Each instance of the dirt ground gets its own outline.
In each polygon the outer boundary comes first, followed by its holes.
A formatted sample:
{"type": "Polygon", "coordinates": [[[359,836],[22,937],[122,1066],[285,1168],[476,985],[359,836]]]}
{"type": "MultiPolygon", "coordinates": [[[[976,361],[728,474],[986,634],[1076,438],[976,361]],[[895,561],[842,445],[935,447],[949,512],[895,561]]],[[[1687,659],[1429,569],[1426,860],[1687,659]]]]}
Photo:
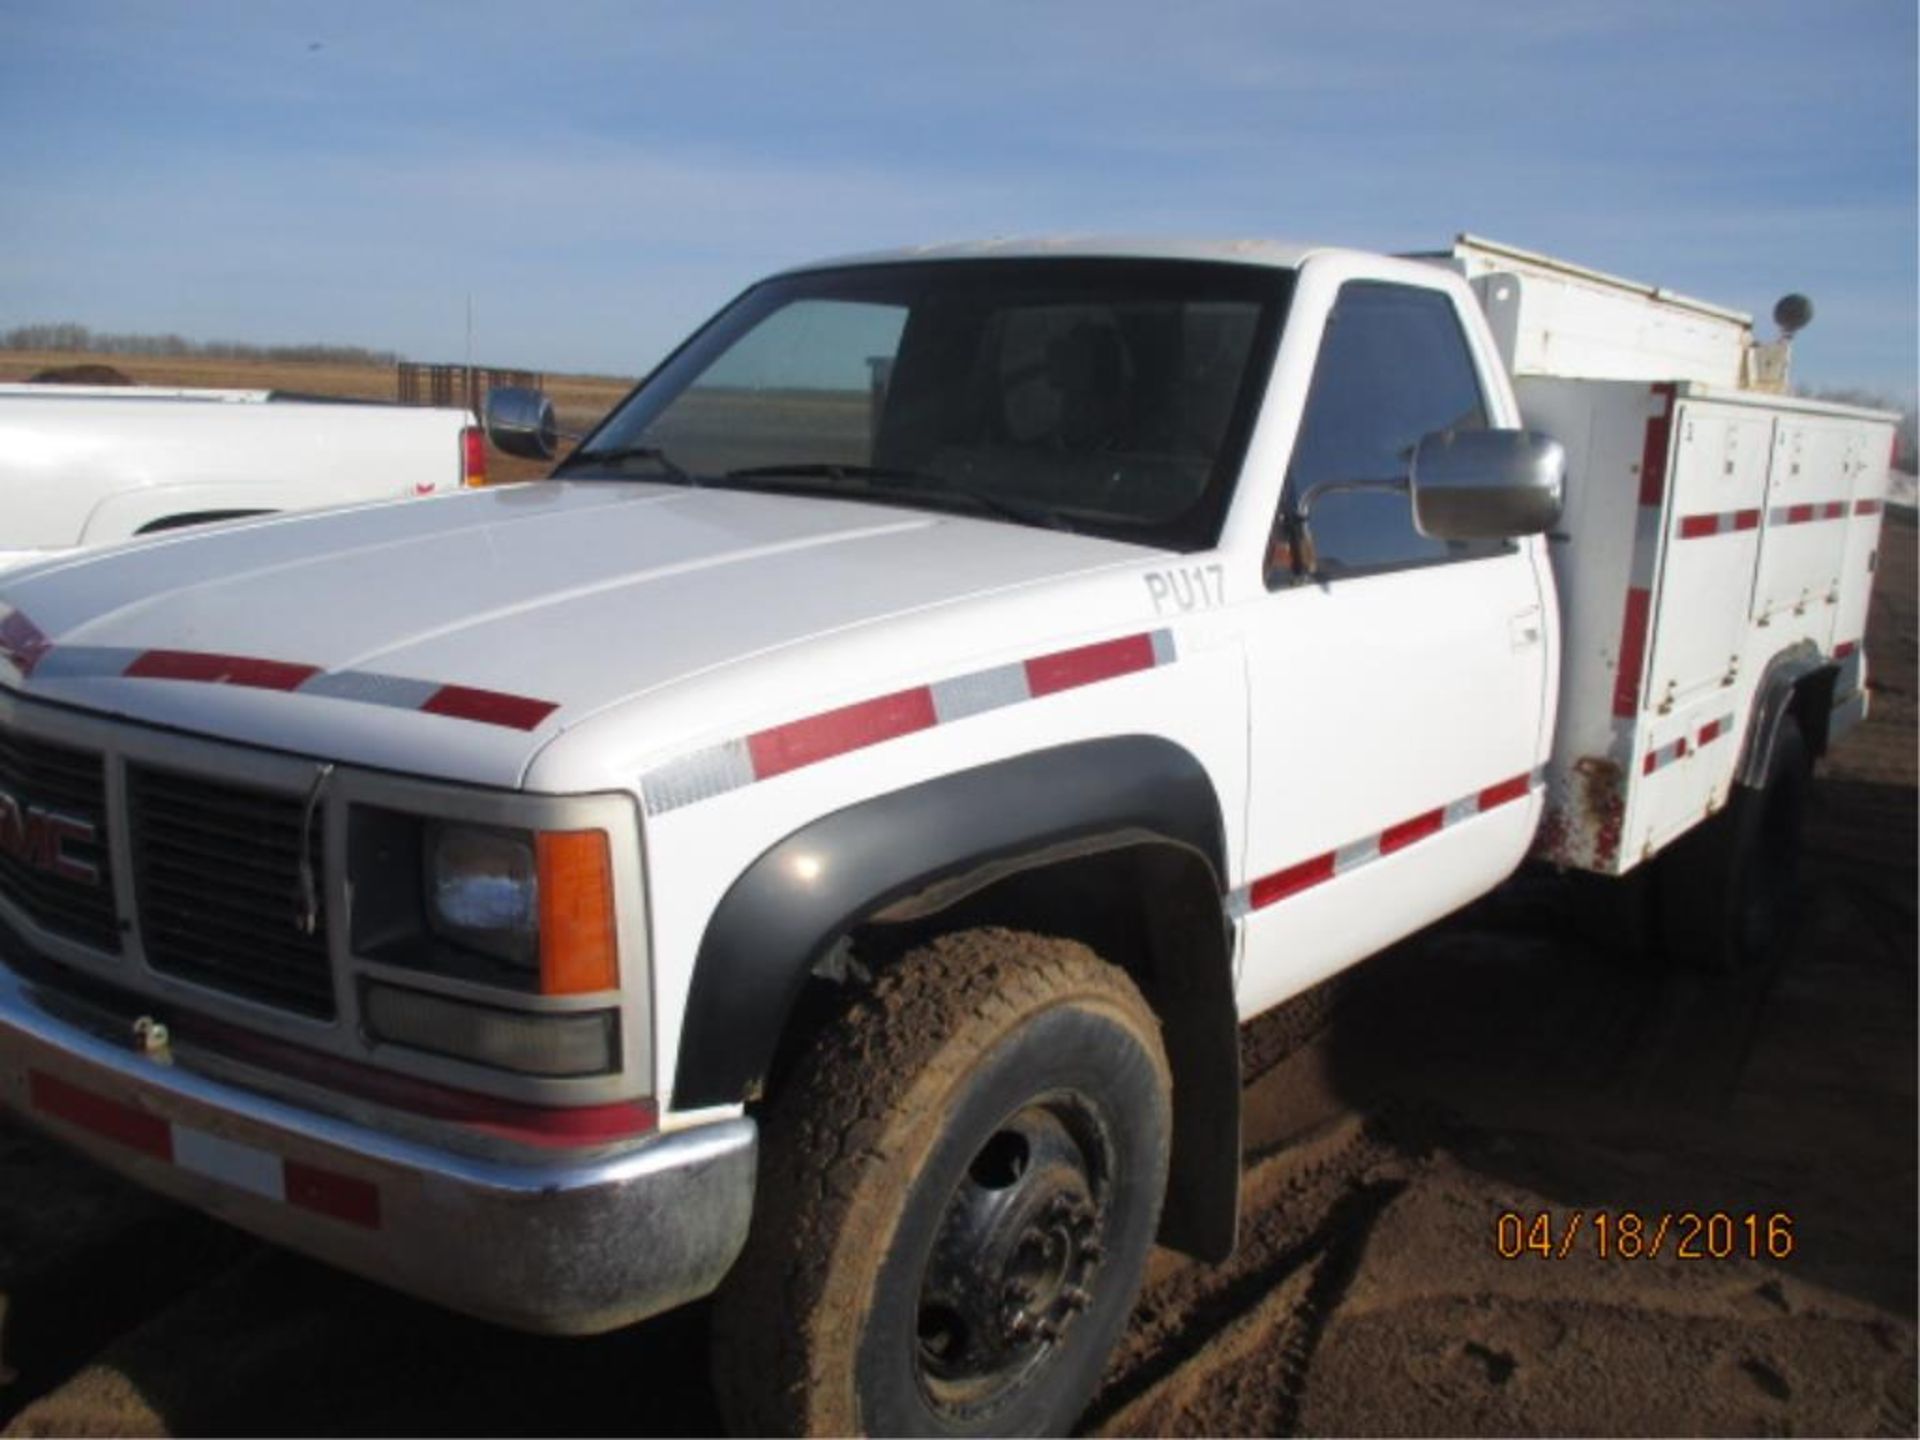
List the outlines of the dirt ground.
{"type": "MultiPolygon", "coordinates": [[[[1913,512],[1889,512],[1870,641],[1875,716],[1822,766],[1812,823],[1805,925],[1779,968],[1719,983],[1646,971],[1600,939],[1562,880],[1534,876],[1247,1031],[1243,1245],[1231,1265],[1211,1269],[1163,1252],[1086,1426],[1100,1434],[1914,1434],[1916,1430],[1916,604],[1913,512]],[[1598,1255],[1600,1212],[1617,1251],[1632,1211],[1649,1241],[1662,1215],[1696,1214],[1693,1259],[1679,1256],[1687,1221],[1677,1217],[1659,1255],[1598,1255]],[[1549,1216],[1552,1257],[1516,1249],[1549,1216]]],[[[542,1341],[459,1319],[271,1248],[134,1190],[20,1131],[0,1124],[0,1420],[7,1434],[700,1434],[719,1424],[704,1376],[704,1313],[698,1307],[595,1341],[542,1341]]]]}

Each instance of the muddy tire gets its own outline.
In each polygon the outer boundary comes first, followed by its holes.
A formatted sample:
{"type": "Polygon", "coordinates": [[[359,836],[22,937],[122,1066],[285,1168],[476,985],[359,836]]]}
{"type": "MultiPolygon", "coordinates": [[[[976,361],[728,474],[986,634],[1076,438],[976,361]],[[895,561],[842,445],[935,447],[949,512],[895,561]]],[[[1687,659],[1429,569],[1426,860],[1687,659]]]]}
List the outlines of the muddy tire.
{"type": "Polygon", "coordinates": [[[1722,814],[1676,843],[1661,859],[1657,887],[1666,955],[1675,967],[1711,974],[1729,974],[1772,962],[1790,936],[1799,912],[1800,863],[1805,819],[1812,778],[1812,756],[1796,721],[1788,716],[1777,736],[1765,784],[1758,789],[1737,788],[1732,802],[1722,814]]]}
{"type": "Polygon", "coordinates": [[[1130,978],[1080,943],[986,928],[940,937],[891,964],[867,994],[817,1036],[764,1118],[753,1233],[714,1305],[714,1377],[723,1415],[735,1433],[1062,1434],[1085,1406],[1133,1305],[1159,1217],[1170,1149],[1170,1077],[1156,1019],[1130,978]]]}

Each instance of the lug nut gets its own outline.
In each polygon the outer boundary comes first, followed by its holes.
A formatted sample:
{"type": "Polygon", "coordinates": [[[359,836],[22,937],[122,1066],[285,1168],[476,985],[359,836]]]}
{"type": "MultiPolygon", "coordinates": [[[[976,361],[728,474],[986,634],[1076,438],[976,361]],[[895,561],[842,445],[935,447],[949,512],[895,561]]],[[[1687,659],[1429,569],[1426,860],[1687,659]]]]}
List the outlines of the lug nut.
{"type": "Polygon", "coordinates": [[[1089,1238],[1082,1241],[1079,1247],[1081,1258],[1088,1263],[1098,1263],[1104,1256],[1104,1246],[1098,1238],[1089,1238]]]}
{"type": "Polygon", "coordinates": [[[1092,1297],[1087,1290],[1079,1286],[1066,1286],[1061,1293],[1061,1301],[1069,1310],[1076,1311],[1084,1310],[1089,1306],[1092,1297]]]}
{"type": "Polygon", "coordinates": [[[1039,1322],[1036,1328],[1036,1334],[1041,1340],[1050,1342],[1058,1339],[1061,1332],[1059,1324],[1054,1318],[1048,1317],[1039,1322]]]}
{"type": "Polygon", "coordinates": [[[1023,1309],[1013,1314],[1004,1324],[1005,1333],[1014,1340],[1026,1339],[1033,1329],[1033,1323],[1028,1313],[1023,1309]]]}

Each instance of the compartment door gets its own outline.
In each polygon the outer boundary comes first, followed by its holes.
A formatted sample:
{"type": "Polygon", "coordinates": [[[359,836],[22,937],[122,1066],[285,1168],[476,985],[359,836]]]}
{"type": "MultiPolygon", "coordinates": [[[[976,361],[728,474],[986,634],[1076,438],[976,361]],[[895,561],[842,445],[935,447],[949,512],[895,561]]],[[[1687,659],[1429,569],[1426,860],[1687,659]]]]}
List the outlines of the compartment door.
{"type": "MultiPolygon", "coordinates": [[[[1846,420],[1788,414],[1777,421],[1762,534],[1762,550],[1753,607],[1754,620],[1765,624],[1793,614],[1813,626],[1816,614],[1838,599],[1852,476],[1849,460],[1858,461],[1856,427],[1846,420]]],[[[1821,616],[1817,628],[1826,629],[1831,617],[1821,616]]]]}
{"type": "Polygon", "coordinates": [[[1891,455],[1888,426],[1873,422],[1857,422],[1850,450],[1850,503],[1841,563],[1840,588],[1832,637],[1834,654],[1840,658],[1863,645],[1880,536],[1891,455]]]}
{"type": "Polygon", "coordinates": [[[1662,714],[1705,691],[1733,684],[1746,632],[1759,548],[1773,435],[1773,419],[1743,407],[1688,401],[1681,403],[1675,420],[1677,436],[1666,487],[1665,527],[1658,607],[1653,623],[1650,702],[1662,714]]]}

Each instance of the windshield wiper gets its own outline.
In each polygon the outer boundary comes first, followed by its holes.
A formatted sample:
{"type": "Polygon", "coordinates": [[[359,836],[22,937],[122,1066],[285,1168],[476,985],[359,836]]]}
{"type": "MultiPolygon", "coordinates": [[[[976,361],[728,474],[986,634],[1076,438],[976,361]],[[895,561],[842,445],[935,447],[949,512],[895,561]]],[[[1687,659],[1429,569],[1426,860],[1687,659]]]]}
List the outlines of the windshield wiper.
{"type": "Polygon", "coordinates": [[[679,482],[696,487],[702,483],[701,479],[679,465],[658,446],[631,444],[587,451],[575,451],[561,468],[569,469],[578,464],[602,463],[613,464],[630,459],[650,460],[679,482]]]}
{"type": "MultiPolygon", "coordinates": [[[[899,467],[881,467],[831,462],[805,462],[786,465],[764,465],[731,470],[725,473],[725,479],[824,478],[843,483],[852,480],[875,480],[911,482],[906,491],[927,499],[954,498],[1024,524],[1065,531],[1074,529],[1064,518],[1050,509],[993,494],[941,475],[899,467]]],[[[861,488],[892,493],[899,487],[866,487],[861,488]]]]}

